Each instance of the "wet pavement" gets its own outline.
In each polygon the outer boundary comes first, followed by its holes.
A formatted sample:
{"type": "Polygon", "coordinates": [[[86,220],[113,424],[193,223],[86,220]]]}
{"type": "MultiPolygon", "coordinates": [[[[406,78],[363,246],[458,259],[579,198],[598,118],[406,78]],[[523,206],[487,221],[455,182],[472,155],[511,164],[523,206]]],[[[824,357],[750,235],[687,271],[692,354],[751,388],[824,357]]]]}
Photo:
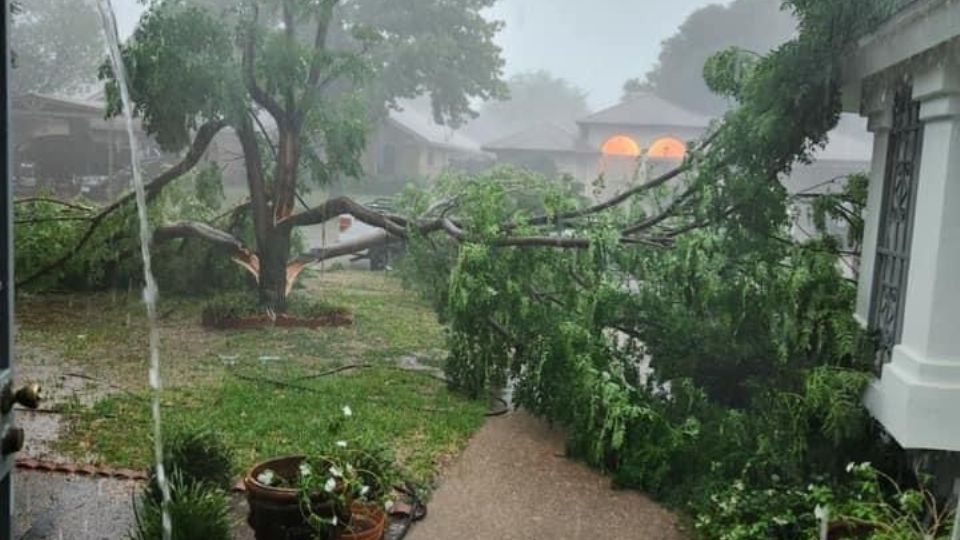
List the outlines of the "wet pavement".
{"type": "MultiPolygon", "coordinates": [[[[135,481],[34,471],[17,470],[14,476],[15,487],[14,540],[113,540],[126,538],[135,522],[133,504],[142,487],[142,482],[135,481]]],[[[246,504],[242,494],[232,494],[231,499],[231,514],[233,522],[233,539],[238,540],[254,540],[254,535],[245,522],[246,504]]]]}
{"type": "Polygon", "coordinates": [[[14,540],[113,540],[125,537],[133,522],[132,501],[140,486],[140,482],[81,476],[18,470],[14,475],[15,503],[14,540]]]}
{"type": "Polygon", "coordinates": [[[505,416],[490,418],[472,440],[465,451],[446,473],[431,501],[426,519],[415,525],[408,536],[408,540],[572,540],[601,538],[623,540],[680,540],[686,537],[676,528],[676,518],[645,496],[635,491],[617,491],[610,489],[610,480],[583,464],[563,457],[564,443],[562,435],[526,413],[515,412],[505,416]]]}

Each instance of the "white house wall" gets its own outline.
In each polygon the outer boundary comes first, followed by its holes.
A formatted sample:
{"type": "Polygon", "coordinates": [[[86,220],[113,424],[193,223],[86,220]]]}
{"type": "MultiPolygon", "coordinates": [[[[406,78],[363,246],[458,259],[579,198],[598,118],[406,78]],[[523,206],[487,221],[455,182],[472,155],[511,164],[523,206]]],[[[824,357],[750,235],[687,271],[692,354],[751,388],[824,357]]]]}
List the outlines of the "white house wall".
{"type": "MultiPolygon", "coordinates": [[[[907,74],[913,82],[913,98],[921,103],[920,119],[923,123],[923,145],[918,179],[910,261],[903,315],[903,329],[900,341],[893,349],[890,362],[883,366],[880,379],[871,386],[865,398],[866,406],[904,448],[960,451],[960,426],[955,416],[960,404],[960,251],[960,63],[954,55],[944,55],[938,63],[919,61],[907,66],[894,66],[899,76],[883,78],[890,86],[871,86],[863,101],[863,111],[870,116],[870,126],[875,138],[864,247],[863,267],[859,288],[857,314],[860,321],[866,321],[871,308],[875,261],[890,123],[889,111],[892,107],[893,86],[907,74]]],[[[935,32],[939,24],[935,16],[924,22],[935,32]]],[[[904,30],[911,35],[918,35],[914,30],[904,30]]],[[[874,69],[872,65],[863,68],[864,72],[874,69]]],[[[952,9],[955,4],[940,6],[952,9]]],[[[959,25],[953,31],[960,33],[959,25]]]]}

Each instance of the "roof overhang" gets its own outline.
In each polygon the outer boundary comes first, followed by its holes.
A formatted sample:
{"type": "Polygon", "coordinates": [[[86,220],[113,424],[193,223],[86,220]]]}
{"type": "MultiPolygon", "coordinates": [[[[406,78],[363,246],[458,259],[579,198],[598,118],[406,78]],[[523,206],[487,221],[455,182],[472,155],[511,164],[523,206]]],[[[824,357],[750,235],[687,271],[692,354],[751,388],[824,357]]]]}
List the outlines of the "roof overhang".
{"type": "Polygon", "coordinates": [[[874,32],[860,39],[842,61],[842,71],[844,93],[846,98],[845,109],[852,110],[852,104],[859,101],[859,92],[863,81],[956,40],[960,40],[960,3],[953,0],[917,0],[887,20],[874,32]]]}

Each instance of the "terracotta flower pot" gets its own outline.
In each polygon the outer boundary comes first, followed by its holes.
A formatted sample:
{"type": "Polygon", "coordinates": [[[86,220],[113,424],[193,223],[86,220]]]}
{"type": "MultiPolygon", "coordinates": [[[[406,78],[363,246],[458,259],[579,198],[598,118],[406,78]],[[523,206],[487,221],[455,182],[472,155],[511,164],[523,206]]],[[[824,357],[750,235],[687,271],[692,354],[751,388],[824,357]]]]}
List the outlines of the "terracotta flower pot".
{"type": "Polygon", "coordinates": [[[870,534],[876,531],[876,528],[868,524],[843,521],[830,523],[828,527],[827,540],[852,540],[868,538],[870,534]]]}
{"type": "Polygon", "coordinates": [[[340,540],[381,540],[384,535],[386,520],[386,513],[377,505],[356,503],[351,506],[351,513],[348,526],[341,531],[339,537],[340,540]]]}
{"type": "MultiPolygon", "coordinates": [[[[244,482],[249,509],[248,524],[254,529],[256,540],[313,540],[317,537],[316,532],[306,522],[298,489],[293,488],[273,487],[259,482],[256,478],[268,468],[284,478],[293,479],[298,478],[300,464],[304,461],[305,456],[286,456],[267,460],[252,467],[244,477],[244,482]]],[[[311,511],[318,516],[333,517],[336,513],[336,506],[330,501],[319,499],[311,505],[311,511]]],[[[349,516],[337,515],[338,520],[345,521],[349,516]]]]}

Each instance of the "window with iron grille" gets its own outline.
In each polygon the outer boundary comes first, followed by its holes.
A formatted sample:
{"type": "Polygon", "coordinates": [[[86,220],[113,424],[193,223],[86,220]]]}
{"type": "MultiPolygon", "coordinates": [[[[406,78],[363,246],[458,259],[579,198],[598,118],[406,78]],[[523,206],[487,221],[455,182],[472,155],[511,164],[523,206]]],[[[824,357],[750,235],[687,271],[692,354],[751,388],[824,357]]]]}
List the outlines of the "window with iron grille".
{"type": "Polygon", "coordinates": [[[919,118],[920,103],[912,99],[912,88],[904,87],[895,93],[893,108],[893,123],[889,138],[876,254],[875,271],[871,311],[871,325],[879,333],[879,346],[877,356],[878,368],[890,360],[893,347],[900,342],[903,326],[904,308],[909,268],[917,189],[923,139],[923,125],[919,118]]]}

